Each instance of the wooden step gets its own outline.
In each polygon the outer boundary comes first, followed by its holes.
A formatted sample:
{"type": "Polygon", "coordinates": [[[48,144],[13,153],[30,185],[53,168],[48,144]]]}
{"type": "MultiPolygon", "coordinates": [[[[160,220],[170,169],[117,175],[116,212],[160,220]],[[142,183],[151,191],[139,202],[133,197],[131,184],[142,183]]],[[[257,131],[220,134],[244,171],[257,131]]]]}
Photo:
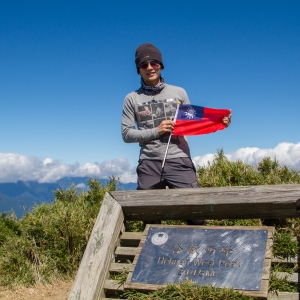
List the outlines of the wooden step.
{"type": "Polygon", "coordinates": [[[126,263],[111,263],[109,270],[110,273],[112,274],[116,274],[121,273],[124,269],[128,269],[129,271],[133,271],[134,267],[132,264],[126,263]]]}
{"type": "Polygon", "coordinates": [[[296,264],[299,262],[299,257],[297,256],[295,257],[289,257],[285,258],[275,257],[272,258],[272,263],[281,263],[296,264]]]}
{"type": "Polygon", "coordinates": [[[278,278],[282,279],[286,278],[287,280],[288,281],[293,283],[297,283],[299,282],[298,278],[299,280],[300,273],[296,273],[280,272],[276,272],[274,273],[278,278]]]}
{"type": "Polygon", "coordinates": [[[281,292],[278,292],[278,296],[276,293],[269,293],[267,299],[268,300],[299,300],[300,298],[300,294],[298,293],[281,292]]]}
{"type": "Polygon", "coordinates": [[[117,247],[115,251],[115,256],[116,262],[127,262],[128,260],[132,262],[137,251],[137,248],[135,247],[117,247]]]}
{"type": "Polygon", "coordinates": [[[104,287],[105,295],[106,297],[109,296],[117,297],[123,294],[124,292],[124,285],[119,283],[115,280],[105,280],[104,287]]]}
{"type": "Polygon", "coordinates": [[[120,238],[121,246],[134,247],[138,247],[139,244],[143,234],[143,232],[123,232],[120,238]]]}

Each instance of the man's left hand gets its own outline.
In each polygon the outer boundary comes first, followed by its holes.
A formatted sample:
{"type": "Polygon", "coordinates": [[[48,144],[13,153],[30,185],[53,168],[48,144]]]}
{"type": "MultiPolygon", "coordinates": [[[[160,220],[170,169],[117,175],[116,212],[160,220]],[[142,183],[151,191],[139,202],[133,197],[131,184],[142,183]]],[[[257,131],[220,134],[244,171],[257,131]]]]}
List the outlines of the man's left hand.
{"type": "Polygon", "coordinates": [[[227,127],[230,125],[231,121],[231,114],[224,116],[222,120],[223,124],[227,127]]]}

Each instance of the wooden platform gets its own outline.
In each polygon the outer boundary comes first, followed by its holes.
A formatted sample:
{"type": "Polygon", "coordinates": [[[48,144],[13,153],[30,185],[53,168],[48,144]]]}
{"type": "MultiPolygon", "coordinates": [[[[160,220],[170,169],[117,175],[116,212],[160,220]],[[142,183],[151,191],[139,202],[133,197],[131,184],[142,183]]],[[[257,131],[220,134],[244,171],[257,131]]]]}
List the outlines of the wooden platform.
{"type": "MultiPolygon", "coordinates": [[[[133,261],[137,246],[141,238],[140,233],[126,233],[124,227],[124,220],[147,220],[151,219],[172,220],[201,219],[234,219],[261,218],[266,219],[300,217],[300,184],[294,185],[255,186],[243,187],[211,188],[195,189],[182,189],[112,192],[106,194],[83,257],[68,300],[95,300],[108,298],[112,299],[123,293],[124,287],[109,279],[110,274],[118,272],[122,265],[117,266],[116,264],[124,264],[133,261]]],[[[269,295],[267,299],[291,299],[299,294],[280,294],[279,298],[275,295],[269,295]]],[[[127,264],[130,270],[133,265],[127,264]]]]}

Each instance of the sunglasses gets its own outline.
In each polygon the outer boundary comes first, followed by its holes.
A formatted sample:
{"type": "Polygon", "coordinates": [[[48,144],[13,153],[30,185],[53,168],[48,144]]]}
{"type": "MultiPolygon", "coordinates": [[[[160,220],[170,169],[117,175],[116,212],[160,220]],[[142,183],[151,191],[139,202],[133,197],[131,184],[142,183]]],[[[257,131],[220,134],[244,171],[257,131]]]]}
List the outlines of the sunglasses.
{"type": "Polygon", "coordinates": [[[153,60],[155,61],[145,62],[140,64],[139,67],[140,69],[145,70],[147,69],[149,64],[151,65],[151,67],[156,69],[160,67],[160,62],[153,60]]]}

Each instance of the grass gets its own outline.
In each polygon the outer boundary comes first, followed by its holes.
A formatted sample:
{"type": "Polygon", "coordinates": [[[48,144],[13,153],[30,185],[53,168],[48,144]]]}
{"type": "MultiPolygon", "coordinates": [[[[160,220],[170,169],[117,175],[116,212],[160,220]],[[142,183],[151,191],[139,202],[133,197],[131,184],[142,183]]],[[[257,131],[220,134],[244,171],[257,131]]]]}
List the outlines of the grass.
{"type": "Polygon", "coordinates": [[[7,237],[12,236],[18,237],[21,233],[21,230],[20,225],[18,222],[16,215],[14,214],[8,216],[6,213],[2,213],[1,215],[0,213],[0,246],[6,243],[7,237]]]}
{"type": "Polygon", "coordinates": [[[278,278],[274,272],[272,272],[270,277],[269,286],[269,291],[274,292],[272,293],[284,292],[288,292],[295,293],[299,292],[298,287],[298,285],[293,283],[289,282],[286,277],[282,279],[278,278]]]}
{"type": "Polygon", "coordinates": [[[287,258],[288,257],[296,257],[296,256],[299,252],[299,248],[297,240],[292,236],[290,232],[284,231],[280,231],[280,230],[275,233],[273,243],[274,243],[273,250],[273,255],[277,257],[287,258]]]}
{"type": "Polygon", "coordinates": [[[238,299],[243,300],[249,300],[254,298],[252,297],[246,296],[232,289],[223,288],[223,289],[218,288],[211,286],[200,286],[195,284],[190,281],[182,282],[178,284],[169,284],[165,287],[149,293],[142,293],[137,291],[131,290],[125,292],[124,295],[125,298],[131,300],[196,300],[200,299],[213,300],[234,300],[238,299]]]}
{"type": "Polygon", "coordinates": [[[2,216],[1,226],[5,228],[2,234],[0,248],[0,285],[12,287],[18,285],[23,285],[28,286],[37,283],[48,283],[56,280],[72,278],[77,270],[82,257],[105,193],[108,191],[116,189],[116,181],[113,177],[106,186],[102,186],[98,180],[89,179],[88,183],[91,189],[86,192],[78,193],[74,185],[66,190],[57,190],[55,193],[55,201],[51,204],[43,204],[35,206],[31,212],[26,214],[22,219],[16,220],[12,217],[2,216]]]}
{"type": "Polygon", "coordinates": [[[223,150],[218,150],[217,154],[214,157],[213,161],[198,169],[198,176],[202,187],[246,186],[252,185],[293,184],[300,184],[300,174],[298,171],[291,169],[286,166],[280,166],[276,158],[268,157],[263,158],[256,166],[251,166],[246,164],[241,161],[232,162],[228,160],[224,154],[223,150]]]}

